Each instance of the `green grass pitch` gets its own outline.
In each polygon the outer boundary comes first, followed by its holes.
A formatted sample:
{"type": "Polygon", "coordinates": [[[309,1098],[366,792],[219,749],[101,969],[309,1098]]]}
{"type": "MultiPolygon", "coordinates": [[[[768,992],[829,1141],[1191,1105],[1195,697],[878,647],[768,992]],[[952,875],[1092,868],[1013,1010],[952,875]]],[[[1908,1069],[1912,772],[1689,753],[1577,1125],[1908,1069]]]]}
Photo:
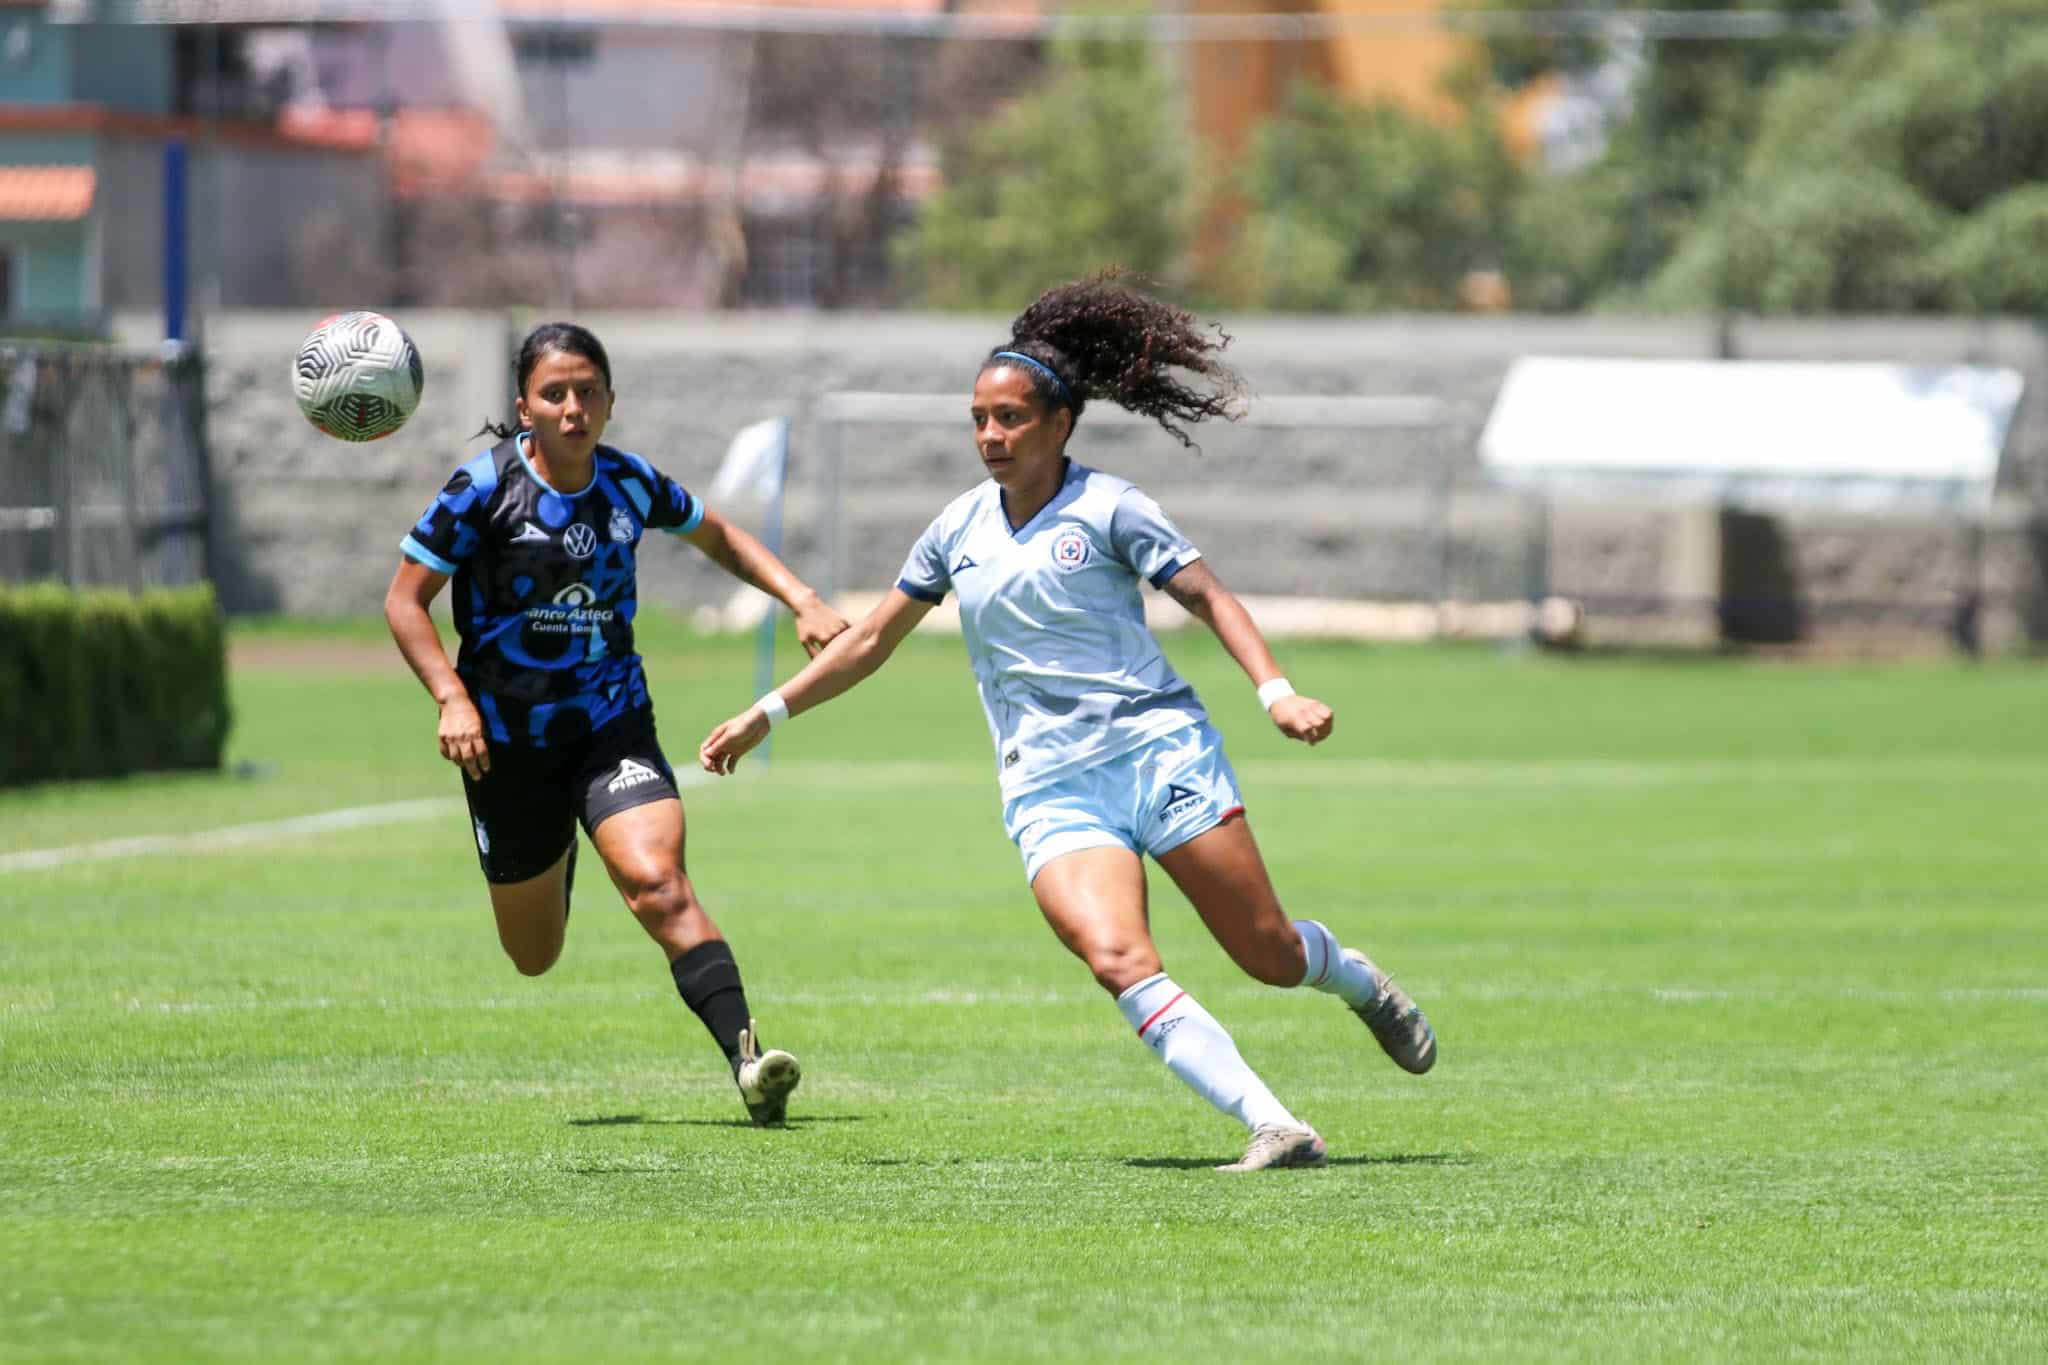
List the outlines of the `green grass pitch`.
{"type": "MultiPolygon", "coordinates": [[[[1170,969],[1220,1017],[1280,1096],[1329,1139],[1330,1168],[1243,1178],[1213,1174],[1243,1137],[1172,1080],[1040,922],[1001,830],[986,737],[957,640],[916,638],[866,687],[778,732],[768,769],[688,791],[690,870],[736,949],[766,1035],[807,1064],[788,1132],[750,1130],[709,1039],[677,1000],[661,960],[587,862],[563,962],[546,978],[520,978],[498,951],[459,804],[382,826],[164,846],[141,855],[23,867],[19,853],[126,837],[188,835],[343,808],[459,795],[433,750],[433,710],[373,624],[238,631],[236,775],[181,776],[0,793],[0,1360],[603,1361],[2031,1360],[2048,1345],[2048,707],[2036,667],[1566,659],[1474,650],[1281,646],[1296,685],[1338,708],[1337,737],[1313,752],[1279,740],[1213,643],[1177,636],[1168,649],[1217,712],[1283,899],[1392,966],[1433,1016],[1443,1047],[1433,1075],[1406,1077],[1332,999],[1260,988],[1233,970],[1168,883],[1155,876],[1154,924],[1170,969]]],[[[645,636],[665,741],[680,769],[706,729],[752,696],[750,646],[654,622],[645,636]]]]}

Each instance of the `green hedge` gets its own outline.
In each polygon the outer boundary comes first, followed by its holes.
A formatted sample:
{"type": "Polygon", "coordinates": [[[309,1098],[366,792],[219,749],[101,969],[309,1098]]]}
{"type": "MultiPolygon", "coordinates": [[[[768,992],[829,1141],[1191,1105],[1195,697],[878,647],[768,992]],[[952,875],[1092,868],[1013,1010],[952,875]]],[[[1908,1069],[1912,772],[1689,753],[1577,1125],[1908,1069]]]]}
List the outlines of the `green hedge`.
{"type": "Polygon", "coordinates": [[[56,585],[0,586],[0,786],[45,780],[112,776],[146,769],[219,768],[230,719],[222,616],[210,586],[132,593],[103,590],[74,591],[56,585]]]}

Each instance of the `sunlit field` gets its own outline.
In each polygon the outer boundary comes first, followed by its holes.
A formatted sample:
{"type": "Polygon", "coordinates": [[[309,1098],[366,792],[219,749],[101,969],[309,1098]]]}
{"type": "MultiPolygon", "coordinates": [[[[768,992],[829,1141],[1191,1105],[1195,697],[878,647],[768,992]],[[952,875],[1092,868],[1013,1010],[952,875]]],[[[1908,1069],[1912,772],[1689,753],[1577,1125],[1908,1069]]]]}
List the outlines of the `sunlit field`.
{"type": "MultiPolygon", "coordinates": [[[[1279,739],[1213,643],[1177,636],[1168,648],[1216,711],[1282,896],[1392,967],[1436,1022],[1443,1055],[1428,1077],[1401,1074],[1331,998],[1261,988],[1235,972],[1164,877],[1154,877],[1154,923],[1169,966],[1332,1151],[1325,1170],[1220,1176],[1244,1138],[1173,1080],[1041,923],[1001,829],[988,741],[957,640],[916,638],[865,688],[776,732],[772,761],[687,790],[690,871],[735,947],[766,1037],[806,1063],[787,1131],[749,1128],[720,1058],[647,941],[586,858],[563,961],[545,978],[521,978],[498,950],[453,771],[433,753],[433,708],[374,623],[238,630],[231,772],[0,792],[0,1114],[0,1359],[70,1360],[964,1360],[2043,1359],[2048,1343],[2048,711],[2038,667],[1549,657],[1496,650],[1281,646],[1295,684],[1338,708],[1337,736],[1314,752],[1279,739]]],[[[644,637],[669,757],[689,767],[700,735],[753,696],[751,644],[654,622],[644,637]]]]}

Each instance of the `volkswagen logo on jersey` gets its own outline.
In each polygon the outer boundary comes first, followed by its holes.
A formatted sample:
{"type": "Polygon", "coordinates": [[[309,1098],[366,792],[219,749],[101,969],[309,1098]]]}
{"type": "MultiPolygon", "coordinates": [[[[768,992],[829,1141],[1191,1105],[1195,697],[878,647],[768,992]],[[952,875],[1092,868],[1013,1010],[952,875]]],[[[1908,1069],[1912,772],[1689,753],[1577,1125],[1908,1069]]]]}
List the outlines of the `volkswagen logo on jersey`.
{"type": "Polygon", "coordinates": [[[1087,564],[1090,556],[1090,543],[1085,533],[1078,529],[1069,529],[1059,534],[1052,544],[1052,557],[1057,567],[1066,572],[1077,570],[1087,564]]]}
{"type": "Polygon", "coordinates": [[[564,549],[574,558],[582,559],[589,558],[597,549],[597,539],[595,530],[586,524],[578,523],[570,526],[564,531],[562,541],[564,549]]]}
{"type": "Polygon", "coordinates": [[[632,541],[635,531],[634,522],[623,507],[615,507],[611,513],[609,527],[610,539],[616,543],[624,543],[632,541]]]}

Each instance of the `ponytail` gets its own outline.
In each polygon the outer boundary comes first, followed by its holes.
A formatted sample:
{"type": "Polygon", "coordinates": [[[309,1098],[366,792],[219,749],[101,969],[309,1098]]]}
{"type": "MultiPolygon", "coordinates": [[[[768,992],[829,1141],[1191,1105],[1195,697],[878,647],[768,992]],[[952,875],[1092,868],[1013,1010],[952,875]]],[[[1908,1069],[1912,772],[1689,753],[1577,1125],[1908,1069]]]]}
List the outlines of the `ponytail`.
{"type": "Polygon", "coordinates": [[[1203,327],[1191,313],[1145,295],[1120,282],[1120,273],[1112,270],[1046,291],[1013,321],[1011,341],[991,352],[983,368],[1022,360],[1036,393],[1050,408],[1067,407],[1077,421],[1089,398],[1099,397],[1152,419],[1187,448],[1199,449],[1182,425],[1219,417],[1235,421],[1244,387],[1242,377],[1219,357],[1231,338],[1218,327],[1203,327]],[[1190,372],[1208,382],[1198,386],[1179,378],[1173,370],[1190,372]]]}

